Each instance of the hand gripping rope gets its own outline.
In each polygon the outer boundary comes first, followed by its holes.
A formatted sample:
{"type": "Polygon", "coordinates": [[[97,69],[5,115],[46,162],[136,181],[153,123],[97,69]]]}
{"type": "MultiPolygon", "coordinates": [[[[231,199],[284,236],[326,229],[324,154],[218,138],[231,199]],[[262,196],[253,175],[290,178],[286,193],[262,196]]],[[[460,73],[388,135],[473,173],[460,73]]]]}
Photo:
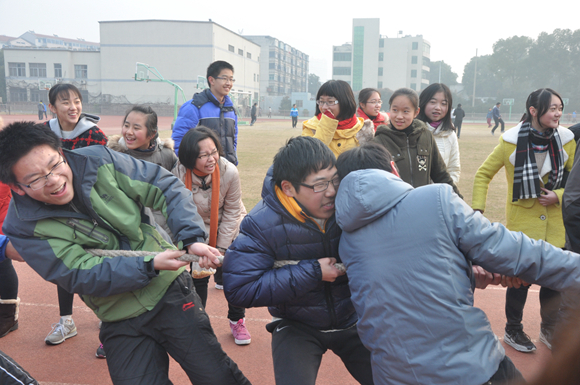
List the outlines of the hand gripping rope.
{"type": "MultiPolygon", "coordinates": [[[[87,252],[95,256],[108,257],[122,256],[127,257],[134,257],[156,255],[162,252],[137,251],[127,250],[115,250],[93,249],[86,249],[87,252]]],[[[301,261],[295,260],[278,260],[274,262],[273,269],[280,268],[287,265],[296,265],[301,261]]],[[[215,273],[215,269],[201,269],[201,271],[193,270],[192,268],[192,273],[195,278],[201,278],[215,273]]],[[[177,258],[177,260],[187,262],[198,263],[200,258],[198,255],[185,254],[177,258]]],[[[343,263],[337,263],[333,265],[341,272],[347,272],[343,263]]],[[[222,264],[224,256],[221,255],[217,257],[222,264]]]]}

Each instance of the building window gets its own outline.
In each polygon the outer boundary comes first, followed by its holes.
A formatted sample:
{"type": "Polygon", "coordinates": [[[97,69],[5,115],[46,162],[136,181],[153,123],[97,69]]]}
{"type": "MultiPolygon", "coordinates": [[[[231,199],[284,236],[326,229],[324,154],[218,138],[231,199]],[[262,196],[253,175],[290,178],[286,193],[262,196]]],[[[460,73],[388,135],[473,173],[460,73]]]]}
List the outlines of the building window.
{"type": "Polygon", "coordinates": [[[54,66],[54,77],[57,78],[62,78],[62,64],[58,63],[55,63],[54,66]]]}
{"type": "Polygon", "coordinates": [[[423,66],[425,66],[429,67],[430,65],[430,58],[423,56],[423,66]]]}
{"type": "Polygon", "coordinates": [[[9,87],[10,95],[10,101],[15,102],[27,101],[27,90],[26,88],[16,87],[9,87]]]}
{"type": "Polygon", "coordinates": [[[302,108],[303,106],[303,100],[296,100],[296,103],[295,103],[297,107],[298,108],[302,108]]]}
{"type": "Polygon", "coordinates": [[[88,77],[88,70],[87,65],[74,65],[75,77],[75,79],[87,79],[88,77]]]}
{"type": "Polygon", "coordinates": [[[228,50],[232,52],[235,52],[235,49],[233,45],[228,45],[228,50]]]}
{"type": "Polygon", "coordinates": [[[412,42],[412,50],[418,50],[418,42],[412,42]]]}
{"type": "Polygon", "coordinates": [[[416,90],[417,90],[417,84],[415,83],[411,83],[410,86],[411,89],[416,90]]]}
{"type": "Polygon", "coordinates": [[[29,63],[29,71],[30,77],[38,77],[45,78],[47,77],[46,68],[46,64],[44,63],[29,63]]]}
{"type": "Polygon", "coordinates": [[[242,49],[238,49],[238,54],[241,56],[243,56],[244,51],[242,49]]]}
{"type": "Polygon", "coordinates": [[[379,67],[378,70],[378,74],[379,76],[383,76],[383,67],[379,67]]]}
{"type": "Polygon", "coordinates": [[[385,39],[381,38],[380,40],[379,38],[379,46],[380,48],[384,48],[384,45],[385,39]]]}
{"type": "Polygon", "coordinates": [[[429,54],[430,50],[430,46],[428,44],[424,44],[423,47],[423,51],[425,54],[429,54]]]}
{"type": "Polygon", "coordinates": [[[377,88],[380,89],[384,88],[383,87],[383,82],[381,81],[380,80],[377,84],[377,88]]]}
{"type": "Polygon", "coordinates": [[[352,54],[349,52],[335,52],[333,55],[334,62],[335,61],[351,61],[352,54]]]}
{"type": "Polygon", "coordinates": [[[418,63],[418,59],[417,56],[412,56],[411,64],[416,64],[418,63]]]}
{"type": "Polygon", "coordinates": [[[411,69],[411,78],[416,78],[417,76],[417,70],[413,69],[412,71],[411,69]]]}
{"type": "MultiPolygon", "coordinates": [[[[8,63],[9,71],[9,76],[21,77],[25,77],[26,75],[26,68],[25,63],[8,63]]],[[[14,101],[18,101],[16,100],[11,100],[14,101]]]]}
{"type": "Polygon", "coordinates": [[[247,52],[246,54],[248,59],[251,59],[252,58],[251,53],[247,52]]]}
{"type": "Polygon", "coordinates": [[[269,69],[276,69],[276,67],[275,63],[269,63],[269,69]]]}
{"type": "Polygon", "coordinates": [[[275,74],[269,74],[269,80],[273,80],[271,81],[275,80],[275,74]]]}
{"type": "Polygon", "coordinates": [[[351,75],[351,68],[349,67],[333,67],[333,75],[351,75]]]}
{"type": "Polygon", "coordinates": [[[276,56],[275,51],[270,51],[269,53],[269,57],[271,58],[275,58],[276,56]]]}
{"type": "Polygon", "coordinates": [[[422,78],[425,79],[429,79],[430,72],[427,70],[423,70],[422,73],[422,78]]]}
{"type": "Polygon", "coordinates": [[[383,52],[379,52],[379,61],[384,61],[384,54],[383,52]]]}

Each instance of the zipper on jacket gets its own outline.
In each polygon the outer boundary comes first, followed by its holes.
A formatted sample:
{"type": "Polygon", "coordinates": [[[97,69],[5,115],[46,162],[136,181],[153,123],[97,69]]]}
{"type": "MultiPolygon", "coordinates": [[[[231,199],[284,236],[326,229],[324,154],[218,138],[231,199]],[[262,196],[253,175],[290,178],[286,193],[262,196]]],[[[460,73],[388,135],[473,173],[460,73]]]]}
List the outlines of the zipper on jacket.
{"type": "Polygon", "coordinates": [[[97,226],[96,221],[93,219],[95,226],[91,227],[84,224],[78,219],[74,218],[68,218],[66,222],[67,225],[73,228],[73,230],[78,231],[89,237],[91,237],[103,243],[107,244],[109,241],[109,237],[105,234],[95,230],[97,226]]]}
{"type": "Polygon", "coordinates": [[[407,149],[409,161],[410,167],[411,185],[414,186],[413,175],[413,168],[411,156],[410,149],[409,137],[407,135],[406,139],[407,143],[407,149]]]}

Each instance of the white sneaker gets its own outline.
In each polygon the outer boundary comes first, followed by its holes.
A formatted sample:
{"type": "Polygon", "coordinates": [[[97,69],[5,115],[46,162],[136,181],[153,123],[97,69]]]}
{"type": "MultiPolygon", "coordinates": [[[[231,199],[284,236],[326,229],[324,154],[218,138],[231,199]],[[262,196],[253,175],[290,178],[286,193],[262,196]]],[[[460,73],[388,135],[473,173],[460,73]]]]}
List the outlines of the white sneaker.
{"type": "Polygon", "coordinates": [[[57,345],[63,343],[67,339],[73,337],[77,335],[77,330],[73,320],[72,319],[68,319],[64,321],[61,319],[58,323],[52,324],[52,329],[45,339],[45,343],[48,345],[57,345]]]}

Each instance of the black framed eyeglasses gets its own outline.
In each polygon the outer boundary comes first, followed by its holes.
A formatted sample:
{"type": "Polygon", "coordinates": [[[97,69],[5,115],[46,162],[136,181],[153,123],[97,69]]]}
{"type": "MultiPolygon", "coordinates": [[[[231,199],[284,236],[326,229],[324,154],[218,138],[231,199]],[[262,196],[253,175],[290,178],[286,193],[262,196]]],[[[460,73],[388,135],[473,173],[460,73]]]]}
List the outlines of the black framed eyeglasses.
{"type": "Polygon", "coordinates": [[[337,177],[329,181],[325,181],[316,183],[314,185],[310,185],[302,183],[300,183],[300,185],[311,189],[316,193],[323,192],[327,190],[330,183],[332,183],[336,191],[340,184],[340,179],[337,177]]]}
{"type": "Polygon", "coordinates": [[[58,177],[67,169],[63,166],[67,163],[65,158],[61,155],[62,160],[55,165],[47,175],[39,177],[26,186],[26,184],[18,183],[20,185],[35,191],[40,189],[44,187],[47,183],[50,176],[58,177]]]}

